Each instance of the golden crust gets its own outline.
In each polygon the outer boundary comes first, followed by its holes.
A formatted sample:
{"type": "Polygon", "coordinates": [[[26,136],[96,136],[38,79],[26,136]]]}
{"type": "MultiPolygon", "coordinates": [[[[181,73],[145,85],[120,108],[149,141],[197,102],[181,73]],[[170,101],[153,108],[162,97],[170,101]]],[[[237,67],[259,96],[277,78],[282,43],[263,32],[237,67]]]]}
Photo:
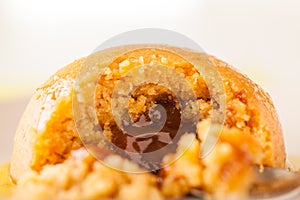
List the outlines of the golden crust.
{"type": "Polygon", "coordinates": [[[18,126],[14,140],[14,148],[11,161],[10,170],[12,179],[16,181],[26,172],[30,171],[31,163],[34,153],[33,151],[34,141],[44,127],[48,118],[50,117],[50,113],[54,112],[57,106],[57,104],[62,98],[66,97],[70,97],[70,90],[64,93],[60,92],[63,89],[67,89],[73,87],[73,83],[76,76],[81,66],[85,59],[81,58],[83,59],[77,60],[58,71],[55,75],[51,76],[42,86],[38,88],[28,104],[25,110],[18,126]],[[57,82],[57,80],[63,80],[60,85],[55,85],[57,82]]]}
{"type": "Polygon", "coordinates": [[[252,121],[248,122],[251,124],[260,123],[260,126],[254,126],[255,128],[250,132],[260,138],[262,145],[267,156],[264,164],[271,166],[281,167],[281,168],[285,167],[286,157],[284,142],[281,124],[279,120],[278,115],[271,98],[268,93],[264,91],[261,87],[252,81],[244,75],[240,73],[224,62],[212,57],[219,70],[223,80],[226,92],[227,98],[230,98],[231,95],[237,95],[244,100],[241,101],[246,101],[247,108],[251,110],[253,117],[252,121]],[[238,93],[242,91],[242,94],[238,93]]]}
{"type": "MultiPolygon", "coordinates": [[[[210,57],[212,62],[214,62],[218,68],[221,75],[226,92],[226,99],[229,106],[226,109],[226,120],[225,125],[229,127],[235,127],[240,129],[247,133],[252,134],[258,138],[262,144],[265,152],[265,157],[264,164],[272,166],[281,167],[285,167],[285,151],[281,126],[276,111],[269,95],[247,77],[238,72],[227,64],[213,57],[210,57]],[[240,109],[240,107],[244,107],[241,115],[237,115],[236,109],[240,109]],[[236,121],[237,117],[241,121],[236,121]]],[[[33,146],[36,144],[36,139],[47,127],[47,123],[58,108],[61,101],[67,101],[70,106],[72,102],[71,97],[76,76],[86,58],[83,58],[72,63],[58,71],[55,75],[51,76],[49,80],[38,89],[28,105],[23,115],[16,133],[14,149],[12,157],[10,173],[12,177],[17,180],[26,172],[33,168],[31,163],[39,158],[34,159],[36,153],[33,146]]],[[[100,54],[105,59],[109,61],[112,55],[122,55],[123,52],[133,51],[137,49],[143,54],[150,49],[155,52],[155,49],[160,49],[164,51],[179,52],[189,52],[195,56],[198,55],[201,57],[202,53],[198,53],[188,50],[162,45],[131,45],[108,49],[95,54],[97,56],[90,59],[95,59],[100,54]]],[[[72,148],[76,148],[81,145],[79,143],[71,148],[63,150],[67,155],[72,148]]],[[[204,98],[207,90],[200,80],[199,87],[203,88],[204,94],[204,98]]],[[[60,161],[55,160],[52,164],[60,161]]],[[[152,56],[149,53],[146,57],[152,56]]]]}

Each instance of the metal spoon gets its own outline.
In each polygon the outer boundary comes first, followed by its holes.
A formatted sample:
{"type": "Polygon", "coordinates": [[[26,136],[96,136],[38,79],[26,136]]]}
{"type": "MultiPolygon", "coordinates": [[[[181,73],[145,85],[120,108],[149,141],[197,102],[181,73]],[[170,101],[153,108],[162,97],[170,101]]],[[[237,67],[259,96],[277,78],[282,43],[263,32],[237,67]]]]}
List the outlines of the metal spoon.
{"type": "Polygon", "coordinates": [[[255,167],[256,175],[256,180],[253,185],[250,191],[250,199],[264,199],[289,200],[300,199],[300,175],[289,171],[284,169],[274,168],[268,167],[264,167],[263,172],[260,172],[259,167],[255,167]]]}
{"type": "MultiPolygon", "coordinates": [[[[283,169],[267,167],[264,167],[262,173],[259,167],[255,167],[256,179],[252,187],[249,192],[248,200],[295,200],[300,199],[300,175],[283,169]]],[[[191,197],[186,197],[179,200],[187,200],[198,199],[208,200],[213,199],[212,196],[202,191],[194,188],[191,192],[191,197]]]]}

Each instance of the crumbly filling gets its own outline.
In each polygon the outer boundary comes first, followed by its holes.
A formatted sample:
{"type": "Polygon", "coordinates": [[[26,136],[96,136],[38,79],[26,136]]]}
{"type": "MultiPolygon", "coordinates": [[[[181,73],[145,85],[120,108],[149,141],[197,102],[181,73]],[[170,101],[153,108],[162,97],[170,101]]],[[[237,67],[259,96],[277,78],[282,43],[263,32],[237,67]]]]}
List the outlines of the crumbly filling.
{"type": "Polygon", "coordinates": [[[226,93],[226,113],[225,126],[230,128],[232,127],[237,128],[247,134],[250,134],[258,138],[263,148],[263,151],[265,155],[263,162],[265,164],[270,165],[271,161],[270,159],[272,151],[271,144],[270,132],[266,127],[261,124],[258,111],[254,108],[250,107],[247,103],[247,100],[244,89],[238,89],[232,82],[226,81],[224,85],[226,93]]]}
{"type": "MultiPolygon", "coordinates": [[[[150,173],[140,173],[132,174],[119,171],[109,167],[99,162],[93,157],[83,148],[73,151],[69,157],[63,163],[55,165],[48,165],[39,173],[33,172],[24,177],[19,183],[15,196],[24,199],[24,198],[35,199],[93,199],[106,198],[127,199],[129,198],[135,200],[145,199],[156,200],[162,199],[162,196],[158,189],[155,176],[150,173]]],[[[126,160],[116,155],[107,155],[105,159],[110,165],[125,171],[130,170],[138,172],[142,170],[137,165],[126,160]]]]}
{"type": "MultiPolygon", "coordinates": [[[[177,161],[170,165],[165,167],[161,170],[160,175],[163,179],[162,184],[162,193],[166,196],[171,197],[178,196],[182,196],[194,189],[200,189],[210,193],[215,197],[221,199],[225,196],[230,198],[246,196],[254,178],[253,169],[253,164],[262,162],[263,154],[260,145],[254,137],[250,135],[247,135],[235,128],[224,128],[222,131],[218,142],[209,154],[200,160],[200,143],[193,134],[184,135],[181,139],[176,154],[169,155],[164,158],[163,162],[168,163],[169,159],[175,156],[180,157],[177,161]],[[186,142],[192,143],[187,150],[182,148],[186,142]]],[[[217,125],[211,125],[208,119],[198,124],[197,129],[199,139],[203,140],[210,126],[219,126],[217,125]]]]}
{"type": "Polygon", "coordinates": [[[175,154],[171,154],[164,157],[163,162],[166,166],[160,171],[159,175],[162,179],[161,184],[161,191],[164,196],[171,197],[178,197],[183,196],[189,193],[191,189],[196,188],[201,188],[203,185],[203,173],[204,167],[201,159],[199,159],[200,153],[200,142],[196,139],[194,134],[186,134],[180,139],[179,145],[175,154]],[[186,144],[191,144],[188,149],[185,148],[186,144]],[[170,164],[176,157],[180,158],[170,164]]]}
{"type": "Polygon", "coordinates": [[[76,149],[82,146],[80,139],[77,134],[75,130],[75,126],[73,118],[72,107],[72,96],[69,91],[65,91],[65,94],[59,94],[64,97],[55,97],[59,91],[51,91],[47,96],[52,99],[47,101],[53,102],[54,105],[44,105],[50,108],[44,107],[45,112],[41,115],[44,116],[40,120],[39,126],[37,131],[41,131],[34,140],[33,143],[34,152],[31,163],[31,167],[33,170],[40,171],[42,167],[48,164],[55,164],[63,162],[69,155],[69,154],[72,149],[76,149]],[[50,111],[53,107],[56,109],[51,113],[50,111]]]}
{"type": "MultiPolygon", "coordinates": [[[[117,83],[127,72],[139,66],[144,65],[160,65],[168,67],[179,73],[181,73],[185,75],[186,80],[190,83],[193,88],[197,98],[204,99],[208,99],[209,93],[204,81],[201,78],[198,72],[192,66],[192,65],[177,55],[162,50],[152,49],[147,49],[145,50],[137,50],[124,55],[114,61],[105,71],[99,79],[98,85],[96,89],[96,106],[97,114],[100,124],[102,125],[114,123],[114,119],[112,115],[111,102],[112,94],[117,83]]],[[[140,112],[145,111],[146,108],[141,108],[141,110],[132,111],[136,114],[140,112]]],[[[168,75],[165,74],[161,74],[162,79],[168,75]]],[[[142,74],[144,73],[142,69],[138,70],[142,74]]],[[[144,99],[139,99],[139,101],[147,101],[144,99]]],[[[147,94],[151,93],[151,91],[147,91],[147,94]]],[[[166,78],[172,78],[171,76],[166,78]]],[[[155,94],[159,96],[159,93],[155,94]]],[[[156,89],[153,88],[152,91],[156,89]]]]}

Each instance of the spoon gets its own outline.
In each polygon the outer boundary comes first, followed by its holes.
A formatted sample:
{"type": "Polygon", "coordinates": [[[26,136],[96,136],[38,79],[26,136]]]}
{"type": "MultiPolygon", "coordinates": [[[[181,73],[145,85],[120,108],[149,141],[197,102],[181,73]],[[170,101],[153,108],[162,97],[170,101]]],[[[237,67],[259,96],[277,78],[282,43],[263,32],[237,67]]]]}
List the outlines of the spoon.
{"type": "MultiPolygon", "coordinates": [[[[295,200],[300,199],[300,175],[286,170],[277,168],[265,167],[261,171],[259,167],[253,167],[256,174],[256,178],[249,192],[248,200],[295,200]]],[[[197,189],[193,189],[190,194],[190,197],[185,197],[179,200],[191,200],[196,199],[209,200],[213,199],[212,195],[208,194],[201,190],[197,189]]]]}
{"type": "Polygon", "coordinates": [[[268,167],[264,167],[261,173],[259,167],[255,167],[256,179],[249,193],[250,199],[263,199],[289,200],[300,199],[300,175],[289,171],[284,169],[274,168],[268,167]]]}

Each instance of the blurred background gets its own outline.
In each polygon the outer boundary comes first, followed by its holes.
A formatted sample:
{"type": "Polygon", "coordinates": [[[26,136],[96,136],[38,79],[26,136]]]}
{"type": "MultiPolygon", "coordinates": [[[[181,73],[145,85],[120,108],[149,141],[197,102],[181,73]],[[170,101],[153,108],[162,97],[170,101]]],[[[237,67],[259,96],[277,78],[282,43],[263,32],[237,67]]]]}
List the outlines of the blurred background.
{"type": "Polygon", "coordinates": [[[300,88],[300,1],[284,0],[254,0],[250,1],[236,0],[185,0],[175,0],[171,1],[161,0],[136,1],[132,0],[115,0],[105,1],[89,0],[83,1],[69,0],[61,1],[55,0],[49,1],[27,0],[0,0],[0,148],[0,163],[8,161],[12,150],[14,132],[21,115],[30,97],[36,88],[52,74],[61,67],[78,58],[88,55],[101,43],[113,36],[126,31],[141,28],[160,28],[169,29],[183,34],[197,42],[205,51],[218,57],[231,64],[257,82],[271,95],[279,114],[282,124],[286,141],[286,147],[289,155],[300,155],[300,128],[299,123],[300,115],[300,88]]]}

